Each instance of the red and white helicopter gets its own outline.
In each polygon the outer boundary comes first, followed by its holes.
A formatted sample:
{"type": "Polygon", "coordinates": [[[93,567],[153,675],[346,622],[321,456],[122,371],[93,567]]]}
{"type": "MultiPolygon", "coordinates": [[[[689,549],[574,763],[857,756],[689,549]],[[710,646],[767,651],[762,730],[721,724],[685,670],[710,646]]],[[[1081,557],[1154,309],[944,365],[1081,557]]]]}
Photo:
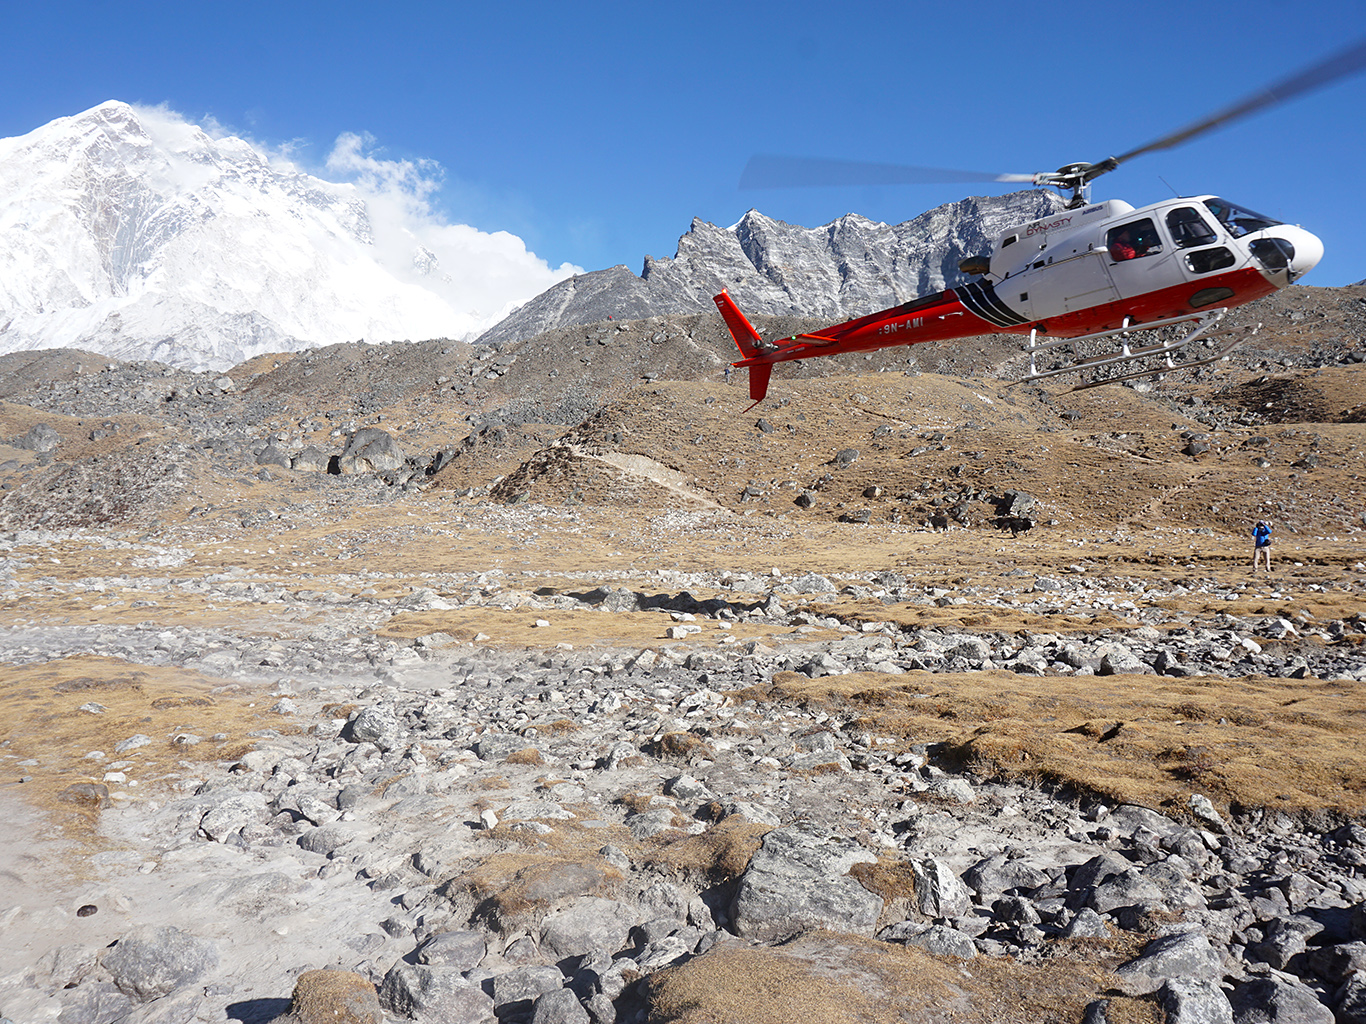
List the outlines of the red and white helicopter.
{"type": "Polygon", "coordinates": [[[1145,364],[1144,369],[1078,385],[1082,388],[1213,363],[1255,328],[1216,330],[1228,310],[1286,287],[1312,269],[1323,256],[1323,243],[1307,230],[1270,219],[1213,195],[1170,199],[1139,208],[1120,200],[1089,202],[1089,182],[1134,157],[1173,146],[1263,108],[1324,85],[1366,67],[1365,40],[1221,112],[1132,151],[1094,163],[1071,163],[1052,173],[991,175],[831,160],[757,156],[748,164],[740,187],[786,187],[822,184],[881,184],[952,180],[1020,182],[1072,190],[1068,206],[1058,214],[1004,230],[988,254],[963,260],[959,270],[977,279],[885,310],[815,331],[774,340],[762,338],[725,291],[713,298],[743,357],[732,365],[750,370],[750,396],[756,404],[764,399],[775,363],[993,333],[1029,335],[1030,380],[1117,364],[1145,364]],[[1174,361],[1172,355],[1197,341],[1229,336],[1234,338],[1212,357],[1174,361]],[[1133,333],[1177,325],[1185,325],[1187,333],[1136,347],[1130,345],[1133,333]],[[1039,372],[1035,355],[1067,345],[1078,361],[1039,372]],[[1082,342],[1116,338],[1119,347],[1108,354],[1080,358],[1082,342]]]}

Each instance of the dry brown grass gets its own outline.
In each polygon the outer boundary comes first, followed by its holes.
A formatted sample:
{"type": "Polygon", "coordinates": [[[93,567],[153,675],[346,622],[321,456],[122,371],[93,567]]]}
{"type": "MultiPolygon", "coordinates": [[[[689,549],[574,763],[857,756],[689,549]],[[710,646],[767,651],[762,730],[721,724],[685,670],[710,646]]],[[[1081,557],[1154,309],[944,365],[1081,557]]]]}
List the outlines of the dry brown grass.
{"type": "Polygon", "coordinates": [[[683,876],[708,883],[722,882],[738,878],[747,868],[750,860],[772,827],[747,821],[742,816],[734,815],[723,820],[702,834],[682,839],[666,839],[646,854],[647,863],[654,868],[672,870],[683,876]]]}
{"type": "Polygon", "coordinates": [[[915,672],[895,677],[866,673],[811,679],[793,672],[776,675],[772,699],[829,705],[872,722],[877,731],[917,742],[942,743],[961,766],[990,776],[1061,784],[1116,800],[1181,812],[1196,791],[1227,808],[1270,807],[1296,814],[1360,815],[1366,807],[1366,685],[1348,681],[1205,677],[1183,678],[1140,676],[1038,677],[1002,672],[933,675],[915,672]]]}
{"type": "MultiPolygon", "coordinates": [[[[779,948],[751,949],[728,942],[687,963],[650,977],[650,1024],[791,1024],[794,1020],[834,1024],[1073,1024],[1081,1018],[1085,1005],[1105,992],[1109,979],[1104,966],[1069,960],[1048,961],[1036,966],[1019,965],[1010,960],[979,958],[967,962],[938,958],[919,950],[848,935],[813,932],[779,948]]],[[[1133,1024],[1158,1024],[1163,1017],[1152,1001],[1120,999],[1114,1002],[1112,1020],[1133,1024]]]]}
{"type": "Polygon", "coordinates": [[[914,901],[915,892],[914,873],[910,863],[905,860],[879,857],[878,861],[858,863],[852,866],[848,873],[864,888],[882,898],[883,903],[875,931],[907,919],[921,917],[914,901]]]}
{"type": "Polygon", "coordinates": [[[577,731],[582,728],[581,724],[568,719],[560,719],[545,723],[538,723],[527,727],[527,732],[533,729],[539,734],[549,736],[565,735],[577,731]]]}
{"type": "Polygon", "coordinates": [[[659,756],[688,761],[701,757],[709,757],[713,756],[709,746],[704,739],[690,732],[669,732],[661,736],[656,744],[656,750],[659,756]]]}
{"type": "Polygon", "coordinates": [[[195,773],[200,762],[234,762],[255,744],[245,733],[268,725],[286,731],[288,722],[266,713],[248,694],[225,692],[220,682],[182,668],[134,666],[113,657],[76,656],[41,664],[6,667],[5,685],[0,688],[0,720],[4,720],[5,753],[13,756],[6,774],[32,777],[19,791],[31,804],[59,811],[55,818],[82,826],[85,817],[72,818],[74,805],[57,799],[59,793],[72,784],[101,783],[109,762],[133,762],[123,770],[133,785],[111,784],[110,789],[133,795],[155,795],[166,782],[195,773]],[[153,743],[118,754],[114,746],[136,734],[147,735],[153,743]],[[103,705],[104,713],[92,714],[78,709],[89,702],[103,705]],[[200,742],[192,745],[174,743],[178,735],[200,736],[200,742]],[[14,767],[16,762],[36,758],[38,765],[14,767]],[[107,755],[100,761],[85,758],[93,750],[107,755]],[[227,733],[227,742],[214,742],[210,736],[227,733]]]}
{"type": "MultiPolygon", "coordinates": [[[[487,484],[486,470],[529,455],[554,432],[529,430],[521,442],[451,465],[438,488],[395,504],[328,506],[326,479],[287,472],[268,482],[219,469],[207,472],[181,506],[159,510],[156,535],[189,552],[176,574],[194,578],[233,569],[292,590],[355,588],[336,580],[338,548],[349,545],[346,573],[383,568],[377,596],[398,598],[437,575],[496,571],[505,590],[575,592],[598,584],[647,588],[641,573],[670,568],[825,574],[837,583],[868,586],[881,570],[897,569],[916,587],[944,587],[968,599],[961,605],[894,604],[842,595],[819,604],[845,618],[904,626],[1058,632],[1131,629],[1136,623],[1100,609],[1005,607],[967,589],[1029,601],[1032,575],[1062,575],[1080,561],[1090,577],[1123,577],[1139,607],[1159,605],[1174,616],[1270,615],[1323,620],[1349,617],[1361,606],[1359,478],[1366,465],[1366,424],[1351,421],[1366,366],[1263,377],[1261,371],[1222,374],[1210,383],[1162,383],[1150,392],[1106,388],[1080,393],[937,375],[783,376],[761,410],[748,411],[743,389],[711,380],[654,382],[595,418],[593,443],[652,458],[690,477],[725,510],[682,530],[658,530],[643,490],[566,507],[554,485],[543,489],[550,511],[519,505],[527,528],[509,527],[509,510],[491,501],[456,499],[448,488],[487,484]],[[1013,486],[1037,495],[1045,523],[1016,539],[990,528],[924,533],[920,495],[971,488],[999,493],[1013,486]],[[1178,400],[1189,392],[1208,402],[1255,409],[1274,399],[1284,423],[1220,429],[1213,452],[1196,460],[1181,454],[1180,429],[1205,429],[1178,400]],[[1226,600],[1230,588],[1248,583],[1246,525],[1268,496],[1286,505],[1275,573],[1226,600]],[[805,486],[828,471],[834,452],[857,446],[860,460],[836,473],[813,510],[797,509],[785,482],[805,486]],[[235,514],[245,508],[313,502],[314,512],[244,530],[235,514]],[[835,522],[839,504],[871,509],[869,526],[835,522]],[[766,494],[756,503],[738,497],[752,479],[766,494]],[[1320,461],[1311,472],[1292,463],[1311,449],[1320,461]],[[219,506],[213,517],[189,516],[190,504],[219,506]],[[1252,454],[1271,457],[1270,469],[1250,469],[1252,454]],[[877,500],[861,496],[870,484],[883,488],[877,500]],[[755,431],[760,414],[778,429],[755,431]],[[1099,480],[1108,500],[1092,499],[1099,480]]],[[[1353,744],[1359,719],[1351,693],[1310,681],[1160,681],[1152,697],[1122,683],[989,675],[977,678],[913,676],[868,683],[872,705],[828,695],[914,739],[950,742],[965,762],[1003,773],[1061,779],[1119,797],[1175,806],[1194,788],[1224,802],[1354,811],[1363,805],[1353,744]],[[907,704],[897,686],[920,687],[928,696],[907,704]],[[1066,730],[1099,722],[1097,735],[1066,730]]],[[[17,551],[16,585],[0,596],[0,616],[33,623],[218,627],[246,637],[291,637],[327,611],[284,605],[246,604],[177,589],[104,595],[72,590],[91,577],[135,575],[127,549],[76,538],[56,550],[37,544],[17,551]]],[[[664,642],[665,614],[486,607],[395,614],[376,634],[403,642],[438,630],[501,649],[548,650],[560,645],[715,650],[721,637],[772,643],[838,637],[755,619],[664,642]]],[[[0,435],[15,437],[36,422],[51,422],[61,434],[59,459],[113,456],[149,433],[175,432],[150,418],[124,417],[114,437],[89,441],[90,422],[0,402],[0,435]]],[[[457,445],[466,425],[446,409],[423,412],[432,446],[457,445]]],[[[87,750],[109,745],[93,716],[75,716],[68,741],[87,750]]],[[[660,752],[682,760],[707,753],[700,737],[667,739],[660,752]]],[[[188,706],[145,708],[140,715],[175,717],[217,712],[188,706]]],[[[13,752],[43,753],[19,735],[28,720],[16,714],[13,752]]],[[[720,590],[695,594],[751,604],[763,595],[720,590]]],[[[77,765],[56,788],[91,777],[91,765],[77,765]]],[[[765,684],[732,695],[736,701],[767,699],[765,684]]],[[[684,506],[657,488],[656,506],[672,512],[684,506]]],[[[32,771],[36,796],[56,758],[32,771]]],[[[387,422],[417,415],[401,403],[385,413],[387,422]]],[[[187,761],[212,753],[202,744],[175,757],[187,761]]],[[[142,537],[143,524],[125,524],[128,541],[142,537]]],[[[33,453],[5,451],[27,466],[33,453]]],[[[572,726],[534,725],[542,735],[572,726]]]]}
{"type": "Polygon", "coordinates": [[[512,847],[489,855],[467,870],[449,879],[441,891],[454,901],[468,901],[476,916],[500,932],[528,927],[560,902],[590,895],[610,896],[622,880],[621,872],[588,846],[594,841],[601,846],[602,836],[591,837],[568,828],[540,838],[542,850],[520,850],[515,845],[519,833],[510,833],[501,827],[493,832],[494,841],[510,842],[512,847]]]}
{"type": "Polygon", "coordinates": [[[634,792],[624,793],[613,801],[623,806],[634,813],[642,813],[650,809],[654,794],[634,792]]]}

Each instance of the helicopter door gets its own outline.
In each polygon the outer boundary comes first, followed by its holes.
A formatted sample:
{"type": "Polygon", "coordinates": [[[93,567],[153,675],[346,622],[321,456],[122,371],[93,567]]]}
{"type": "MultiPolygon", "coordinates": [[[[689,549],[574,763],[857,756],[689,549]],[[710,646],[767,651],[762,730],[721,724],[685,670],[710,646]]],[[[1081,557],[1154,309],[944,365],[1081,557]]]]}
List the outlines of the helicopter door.
{"type": "Polygon", "coordinates": [[[1108,271],[1106,254],[1098,249],[1060,258],[1050,258],[1043,256],[1019,276],[1010,278],[998,287],[998,292],[1029,319],[1040,320],[1109,302],[1118,297],[1108,271]]]}
{"type": "Polygon", "coordinates": [[[1175,265],[1152,218],[1142,218],[1113,227],[1107,231],[1105,241],[1108,269],[1121,298],[1130,298],[1184,282],[1183,272],[1175,265]]]}

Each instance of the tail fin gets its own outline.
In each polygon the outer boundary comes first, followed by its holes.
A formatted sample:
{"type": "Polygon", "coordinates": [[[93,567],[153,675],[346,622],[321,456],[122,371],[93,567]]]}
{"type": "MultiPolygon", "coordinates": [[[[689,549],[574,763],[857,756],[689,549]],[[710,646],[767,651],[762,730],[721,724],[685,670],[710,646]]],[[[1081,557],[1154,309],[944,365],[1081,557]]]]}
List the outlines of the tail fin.
{"type": "MultiPolygon", "coordinates": [[[[735,365],[742,365],[747,361],[763,354],[759,346],[760,334],[746,318],[725,289],[720,294],[714,296],[714,301],[744,359],[735,365]]],[[[764,400],[772,372],[772,363],[750,363],[750,396],[754,404],[764,400]]]]}
{"type": "Polygon", "coordinates": [[[756,329],[749,322],[729,295],[727,291],[723,291],[714,297],[714,301],[737,345],[744,356],[748,358],[759,354],[758,344],[760,336],[756,329]]]}

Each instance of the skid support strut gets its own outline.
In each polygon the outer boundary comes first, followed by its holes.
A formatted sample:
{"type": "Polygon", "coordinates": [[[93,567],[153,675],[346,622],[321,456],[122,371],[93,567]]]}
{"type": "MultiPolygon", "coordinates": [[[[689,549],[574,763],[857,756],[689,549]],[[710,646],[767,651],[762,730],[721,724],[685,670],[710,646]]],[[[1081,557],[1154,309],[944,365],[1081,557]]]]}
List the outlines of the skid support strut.
{"type": "Polygon", "coordinates": [[[1134,372],[1078,385],[1076,390],[1210,364],[1223,358],[1237,345],[1260,329],[1261,324],[1214,329],[1227,313],[1227,307],[1144,323],[1135,327],[1127,316],[1123,327],[1072,338],[1062,338],[1039,341],[1037,330],[1031,330],[1027,350],[1030,358],[1029,374],[1019,382],[1033,381],[1118,364],[1147,364],[1134,372]],[[1182,338],[1165,340],[1158,344],[1136,348],[1131,347],[1131,337],[1139,331],[1147,331],[1180,323],[1190,323],[1194,326],[1182,338]],[[1230,336],[1232,340],[1211,357],[1197,360],[1173,361],[1173,355],[1195,342],[1230,336]],[[1075,362],[1064,366],[1039,372],[1036,361],[1038,353],[1060,348],[1071,346],[1075,362]],[[1078,347],[1082,342],[1118,337],[1120,346],[1119,351],[1083,358],[1078,347]]]}

